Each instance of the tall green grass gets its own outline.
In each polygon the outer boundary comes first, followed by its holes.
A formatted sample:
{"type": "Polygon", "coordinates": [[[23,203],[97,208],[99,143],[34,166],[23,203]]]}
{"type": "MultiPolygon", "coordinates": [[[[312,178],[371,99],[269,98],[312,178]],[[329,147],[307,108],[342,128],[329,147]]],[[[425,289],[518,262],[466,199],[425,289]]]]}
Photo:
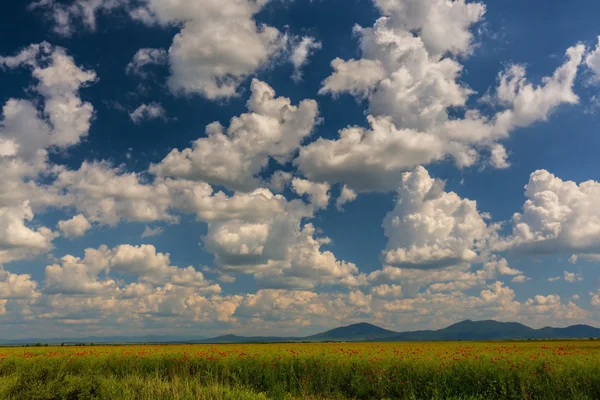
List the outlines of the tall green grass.
{"type": "Polygon", "coordinates": [[[0,399],[304,399],[600,399],[600,352],[596,346],[582,342],[548,344],[541,343],[505,344],[409,344],[293,345],[111,347],[20,349],[0,350],[0,399]]]}

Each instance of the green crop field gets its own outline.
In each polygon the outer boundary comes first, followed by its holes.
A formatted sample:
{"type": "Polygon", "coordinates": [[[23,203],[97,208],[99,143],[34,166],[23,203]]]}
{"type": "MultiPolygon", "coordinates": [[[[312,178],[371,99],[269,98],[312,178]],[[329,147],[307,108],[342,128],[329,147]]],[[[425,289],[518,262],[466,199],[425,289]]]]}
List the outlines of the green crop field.
{"type": "Polygon", "coordinates": [[[600,399],[600,341],[583,341],[480,342],[315,344],[114,346],[0,348],[0,399],[42,399],[561,399],[600,399]]]}

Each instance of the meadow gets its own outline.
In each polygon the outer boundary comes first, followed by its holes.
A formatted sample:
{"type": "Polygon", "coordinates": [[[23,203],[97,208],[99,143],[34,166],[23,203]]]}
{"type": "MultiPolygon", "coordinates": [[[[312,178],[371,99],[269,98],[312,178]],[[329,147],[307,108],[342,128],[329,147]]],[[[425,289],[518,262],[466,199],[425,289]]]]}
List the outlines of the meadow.
{"type": "Polygon", "coordinates": [[[600,341],[576,341],[393,343],[268,344],[230,345],[169,345],[28,347],[0,348],[0,399],[237,399],[519,399],[600,399],[600,341]]]}

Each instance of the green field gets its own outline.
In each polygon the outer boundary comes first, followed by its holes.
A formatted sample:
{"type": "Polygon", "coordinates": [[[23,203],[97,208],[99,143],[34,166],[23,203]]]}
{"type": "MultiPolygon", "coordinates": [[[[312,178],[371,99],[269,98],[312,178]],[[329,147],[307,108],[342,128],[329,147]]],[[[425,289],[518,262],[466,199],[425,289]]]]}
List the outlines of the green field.
{"type": "Polygon", "coordinates": [[[600,341],[578,341],[397,343],[226,345],[111,346],[0,348],[0,399],[39,399],[558,399],[600,399],[600,341]]]}

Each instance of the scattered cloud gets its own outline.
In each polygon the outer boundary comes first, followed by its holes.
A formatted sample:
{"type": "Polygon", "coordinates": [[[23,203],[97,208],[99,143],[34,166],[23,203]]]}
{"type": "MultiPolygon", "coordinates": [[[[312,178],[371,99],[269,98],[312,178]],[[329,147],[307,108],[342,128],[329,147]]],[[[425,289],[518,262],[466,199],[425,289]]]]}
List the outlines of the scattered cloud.
{"type": "Polygon", "coordinates": [[[573,283],[575,282],[579,282],[583,281],[583,277],[582,276],[580,273],[576,273],[565,271],[564,273],[564,277],[565,281],[573,283]]]}
{"type": "Polygon", "coordinates": [[[134,123],[139,125],[142,121],[146,120],[161,119],[165,122],[167,118],[166,115],[166,111],[162,105],[158,103],[152,103],[148,104],[142,104],[132,112],[129,115],[131,119],[134,123]]]}
{"type": "Polygon", "coordinates": [[[160,235],[164,232],[164,229],[160,227],[151,228],[148,226],[146,226],[141,236],[141,238],[145,238],[152,237],[160,235]]]}
{"type": "Polygon", "coordinates": [[[312,37],[302,37],[298,43],[293,46],[290,57],[294,70],[292,77],[296,82],[300,82],[302,79],[302,68],[309,63],[309,58],[312,54],[314,52],[322,48],[322,44],[312,37]]]}
{"type": "Polygon", "coordinates": [[[128,4],[130,0],[75,0],[68,4],[54,0],[39,0],[31,3],[28,8],[33,11],[40,10],[46,13],[54,23],[54,32],[64,36],[71,36],[77,29],[77,24],[82,24],[88,29],[92,31],[96,31],[96,17],[97,13],[108,13],[128,4]]]}
{"type": "Polygon", "coordinates": [[[561,280],[563,277],[565,281],[572,283],[579,282],[583,281],[583,276],[579,273],[574,273],[566,271],[564,271],[564,275],[562,277],[560,276],[548,278],[548,282],[553,282],[561,280]]]}
{"type": "Polygon", "coordinates": [[[344,185],[340,194],[336,202],[336,206],[339,211],[342,211],[345,204],[352,202],[356,200],[358,196],[356,192],[344,185]]]}
{"type": "Polygon", "coordinates": [[[126,73],[130,75],[136,75],[144,78],[148,78],[147,66],[152,65],[157,65],[161,66],[168,65],[168,54],[166,50],[162,49],[147,48],[143,48],[138,50],[130,62],[126,67],[126,73]]]}
{"type": "Polygon", "coordinates": [[[585,64],[593,74],[595,78],[592,78],[592,82],[598,82],[600,79],[600,35],[598,38],[598,43],[596,47],[591,51],[587,55],[585,59],[585,64]]]}
{"type": "Polygon", "coordinates": [[[87,219],[83,214],[79,214],[68,220],[58,222],[58,227],[65,237],[70,238],[80,237],[84,235],[90,228],[91,230],[91,225],[87,219]]]}
{"type": "Polygon", "coordinates": [[[297,194],[301,195],[308,195],[311,204],[312,204],[318,209],[327,208],[330,200],[329,192],[330,188],[329,184],[319,183],[315,183],[304,179],[294,178],[291,184],[293,189],[297,194]]]}
{"type": "Polygon", "coordinates": [[[523,275],[519,275],[515,277],[511,280],[511,282],[516,283],[523,283],[532,279],[523,275]]]}

